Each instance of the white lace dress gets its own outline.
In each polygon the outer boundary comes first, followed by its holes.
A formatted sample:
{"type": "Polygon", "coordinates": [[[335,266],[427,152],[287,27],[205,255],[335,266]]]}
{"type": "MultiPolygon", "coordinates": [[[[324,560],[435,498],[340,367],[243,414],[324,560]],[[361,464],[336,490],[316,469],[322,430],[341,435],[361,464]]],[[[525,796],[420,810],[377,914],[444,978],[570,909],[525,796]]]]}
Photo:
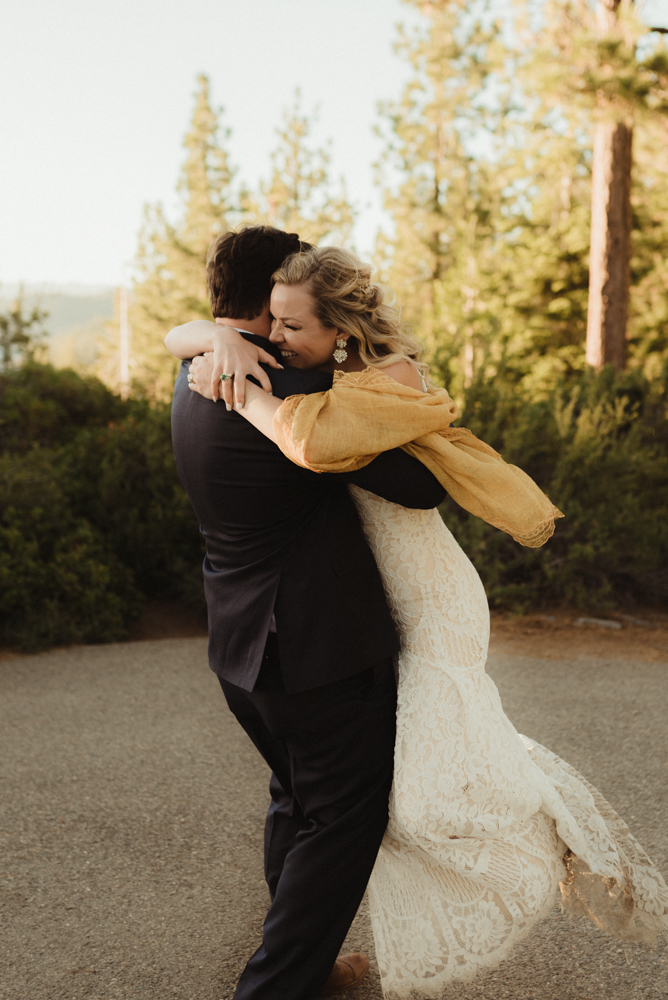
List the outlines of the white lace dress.
{"type": "Polygon", "coordinates": [[[390,998],[435,997],[451,980],[471,978],[480,969],[496,965],[553,906],[559,885],[565,902],[587,912],[600,927],[628,940],[651,940],[668,929],[668,888],[628,829],[604,798],[566,763],[540,745],[518,734],[504,713],[496,687],[485,671],[489,633],[489,614],[485,592],[476,571],[436,512],[402,508],[356,487],[350,487],[382,575],[402,640],[398,663],[398,707],[395,767],[389,824],[369,886],[372,923],[384,994],[390,998]]]}

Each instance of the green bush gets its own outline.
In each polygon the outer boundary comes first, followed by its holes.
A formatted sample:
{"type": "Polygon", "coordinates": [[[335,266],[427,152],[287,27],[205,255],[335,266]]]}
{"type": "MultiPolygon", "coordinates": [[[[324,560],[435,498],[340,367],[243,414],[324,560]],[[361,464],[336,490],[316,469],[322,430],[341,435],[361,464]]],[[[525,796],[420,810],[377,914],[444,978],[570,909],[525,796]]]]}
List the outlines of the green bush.
{"type": "Polygon", "coordinates": [[[95,378],[84,379],[69,369],[57,370],[48,365],[42,365],[31,362],[16,370],[0,373],[0,453],[21,453],[37,445],[44,447],[56,447],[71,442],[81,430],[104,426],[130,412],[132,404],[123,401],[95,378]]]}
{"type": "Polygon", "coordinates": [[[0,643],[34,650],[58,643],[112,641],[123,638],[147,597],[177,597],[193,606],[204,607],[201,570],[203,547],[194,513],[178,479],[172,451],[168,407],[151,408],[146,402],[120,400],[95,379],[82,379],[72,371],[31,364],[20,370],[0,375],[0,529],[0,643]]]}
{"type": "MultiPolygon", "coordinates": [[[[201,569],[203,546],[194,514],[179,482],[172,453],[168,407],[119,399],[95,379],[82,379],[73,372],[33,364],[0,376],[0,631],[0,643],[27,650],[74,642],[107,642],[123,638],[147,597],[174,597],[203,608],[201,569]]],[[[461,422],[530,474],[565,514],[549,543],[540,550],[523,549],[509,537],[446,501],[443,516],[480,572],[492,605],[520,610],[559,600],[592,610],[663,601],[668,597],[668,373],[650,383],[634,372],[618,377],[606,371],[579,375],[536,401],[522,392],[510,373],[474,383],[467,391],[461,422]]]]}
{"type": "Polygon", "coordinates": [[[132,583],[132,576],[86,520],[77,516],[63,487],[63,478],[51,452],[36,449],[25,456],[4,456],[0,460],[0,604],[1,640],[24,649],[35,649],[66,642],[105,642],[122,638],[138,605],[138,594],[132,583]]]}
{"type": "Polygon", "coordinates": [[[120,561],[131,570],[136,585],[147,596],[173,596],[201,602],[203,590],[201,568],[204,549],[193,510],[179,480],[172,451],[169,407],[162,405],[154,409],[145,404],[138,404],[125,418],[105,427],[82,431],[63,452],[62,468],[70,484],[68,490],[74,509],[88,520],[98,533],[108,539],[120,561]]]}
{"type": "Polygon", "coordinates": [[[650,383],[634,371],[617,377],[608,369],[599,374],[585,372],[538,401],[529,399],[503,372],[491,382],[480,381],[469,388],[460,422],[500,451],[506,459],[529,473],[564,514],[551,540],[540,550],[523,549],[509,537],[445,502],[443,517],[480,572],[492,605],[520,609],[560,600],[584,609],[603,610],[625,605],[665,603],[668,593],[668,423],[665,416],[668,399],[668,373],[650,383]]]}

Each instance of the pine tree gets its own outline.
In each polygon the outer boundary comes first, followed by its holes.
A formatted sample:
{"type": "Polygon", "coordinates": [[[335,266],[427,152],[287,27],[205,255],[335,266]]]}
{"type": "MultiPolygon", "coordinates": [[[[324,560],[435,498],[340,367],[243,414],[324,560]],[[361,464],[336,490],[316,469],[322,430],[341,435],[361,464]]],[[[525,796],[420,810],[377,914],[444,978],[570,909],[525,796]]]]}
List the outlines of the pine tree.
{"type": "Polygon", "coordinates": [[[261,184],[259,196],[255,198],[246,191],[244,205],[249,219],[298,234],[302,240],[315,244],[326,243],[344,246],[349,242],[355,214],[348,201],[343,180],[336,191],[329,178],[330,154],[328,148],[312,148],[308,141],[313,127],[314,116],[308,116],[302,111],[300,93],[297,89],[292,107],[284,112],[282,127],[277,129],[278,144],[271,156],[272,171],[269,181],[261,184]]]}
{"type": "Polygon", "coordinates": [[[535,42],[534,79],[538,81],[543,97],[565,116],[579,111],[587,117],[593,144],[591,204],[590,271],[586,361],[597,369],[610,362],[619,370],[625,366],[627,350],[627,323],[631,273],[633,215],[631,205],[633,186],[632,172],[634,132],[654,128],[657,118],[668,113],[668,50],[659,44],[646,53],[639,52],[638,43],[648,28],[640,21],[631,0],[599,0],[595,11],[586,0],[559,0],[546,7],[547,29],[541,31],[535,42]]]}
{"type": "Polygon", "coordinates": [[[428,358],[456,393],[474,378],[490,378],[503,369],[504,378],[523,383],[532,393],[549,393],[557,378],[569,378],[584,368],[588,299],[592,145],[597,93],[606,86],[615,100],[635,108],[636,148],[644,150],[642,173],[634,177],[631,192],[634,228],[629,335],[633,362],[657,369],[657,353],[666,349],[665,265],[658,248],[666,235],[665,169],[658,154],[666,92],[663,54],[659,47],[641,59],[626,43],[615,48],[618,73],[609,81],[609,44],[592,35],[592,21],[577,20],[585,0],[562,0],[547,9],[547,23],[534,30],[520,0],[514,8],[514,29],[493,23],[489,11],[476,0],[445,0],[424,4],[415,2],[424,15],[424,28],[412,36],[402,35],[400,47],[415,71],[401,102],[384,110],[390,127],[385,161],[401,179],[399,184],[387,190],[386,204],[392,214],[394,233],[378,242],[384,276],[396,290],[406,318],[426,345],[428,358]],[[643,309],[640,294],[652,300],[652,321],[643,309]]]}
{"type": "Polygon", "coordinates": [[[132,332],[132,390],[154,399],[170,397],[177,366],[164,349],[163,338],[172,326],[197,318],[211,318],[206,289],[205,260],[208,247],[219,233],[240,224],[267,224],[299,234],[306,242],[346,244],[350,238],[354,215],[342,184],[336,191],[329,178],[330,155],[327,149],[312,147],[309,142],[313,119],[302,113],[298,92],[292,109],[285,113],[283,127],[278,129],[279,143],[272,156],[272,173],[269,181],[261,184],[258,195],[243,187],[238,196],[233,191],[233,175],[225,145],[229,133],[220,126],[220,113],[212,110],[207,77],[199,76],[192,123],[185,139],[186,158],[178,185],[182,206],[181,216],[172,224],[160,204],[146,207],[136,260],[137,276],[134,285],[134,302],[131,314],[132,332]]]}
{"type": "Polygon", "coordinates": [[[512,204],[517,200],[500,160],[503,134],[513,112],[513,94],[503,70],[502,26],[493,21],[485,4],[477,4],[475,12],[465,0],[440,0],[426,4],[413,0],[425,16],[425,27],[411,35],[402,31],[398,48],[413,67],[414,75],[398,104],[384,106],[383,113],[389,126],[388,147],[381,163],[381,175],[400,176],[399,186],[386,186],[385,205],[392,215],[394,233],[380,236],[378,247],[381,273],[397,293],[406,320],[425,344],[430,361],[441,368],[449,381],[468,383],[485,362],[493,333],[498,331],[496,304],[507,259],[504,247],[498,242],[499,231],[511,229],[512,204]],[[476,152],[485,144],[485,156],[476,152]]]}
{"type": "Polygon", "coordinates": [[[0,314],[0,372],[19,367],[26,362],[41,357],[46,335],[43,324],[48,314],[35,305],[29,312],[25,311],[21,295],[13,303],[8,311],[0,314]]]}
{"type": "Polygon", "coordinates": [[[175,224],[168,220],[161,205],[146,206],[136,261],[137,275],[134,286],[134,304],[131,315],[133,334],[133,388],[151,398],[165,398],[172,394],[175,368],[174,360],[165,351],[163,338],[172,326],[197,318],[211,318],[206,287],[205,261],[208,248],[217,235],[236,220],[232,189],[233,173],[224,144],[229,133],[220,126],[221,111],[212,109],[207,76],[198,77],[193,117],[184,141],[186,157],[178,185],[182,206],[181,216],[175,224]]]}

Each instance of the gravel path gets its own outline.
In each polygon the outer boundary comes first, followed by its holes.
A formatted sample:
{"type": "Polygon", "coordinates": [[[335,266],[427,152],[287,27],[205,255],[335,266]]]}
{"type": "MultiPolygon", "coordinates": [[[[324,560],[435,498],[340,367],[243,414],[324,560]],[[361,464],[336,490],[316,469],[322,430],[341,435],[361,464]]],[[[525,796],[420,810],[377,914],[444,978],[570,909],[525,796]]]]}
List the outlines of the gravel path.
{"type": "MultiPolygon", "coordinates": [[[[2,1000],[107,1000],[130,997],[152,1000],[228,1000],[244,963],[257,944],[267,900],[261,858],[263,814],[267,804],[267,770],[226,709],[216,680],[207,669],[205,639],[173,639],[95,647],[81,647],[0,661],[0,739],[2,746],[3,813],[1,822],[2,1000]]],[[[581,657],[561,660],[523,657],[496,649],[489,670],[501,690],[507,712],[521,731],[545,744],[584,772],[622,813],[651,856],[668,872],[668,665],[581,657]]],[[[505,964],[482,980],[449,989],[443,1000],[655,1000],[668,997],[668,956],[665,948],[623,947],[584,921],[564,918],[556,911],[505,964]]],[[[365,906],[351,929],[348,946],[373,953],[365,906]]],[[[378,1000],[381,995],[375,971],[355,995],[355,1000],[378,1000]]]]}

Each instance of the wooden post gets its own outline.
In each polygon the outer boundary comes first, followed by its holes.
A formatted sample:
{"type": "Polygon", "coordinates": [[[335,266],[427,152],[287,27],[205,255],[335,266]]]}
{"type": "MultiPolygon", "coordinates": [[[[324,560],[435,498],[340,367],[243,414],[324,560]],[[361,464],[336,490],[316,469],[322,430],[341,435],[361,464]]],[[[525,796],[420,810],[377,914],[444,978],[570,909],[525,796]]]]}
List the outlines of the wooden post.
{"type": "Polygon", "coordinates": [[[128,290],[122,285],[119,290],[119,380],[120,394],[123,399],[128,398],[130,386],[129,368],[130,352],[130,327],[128,313],[128,290]]]}

